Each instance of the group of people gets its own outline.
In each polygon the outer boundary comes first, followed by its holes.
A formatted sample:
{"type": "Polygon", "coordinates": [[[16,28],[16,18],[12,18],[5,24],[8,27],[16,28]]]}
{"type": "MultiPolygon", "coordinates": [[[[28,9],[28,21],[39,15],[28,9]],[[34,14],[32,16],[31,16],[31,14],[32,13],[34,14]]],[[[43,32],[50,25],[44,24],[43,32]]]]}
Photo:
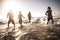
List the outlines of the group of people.
{"type": "MultiPolygon", "coordinates": [[[[9,27],[10,22],[12,22],[13,26],[14,24],[14,30],[15,28],[15,23],[13,18],[14,16],[11,10],[10,10],[7,15],[8,19],[9,17],[8,24],[8,29],[9,27]]],[[[24,19],[24,17],[21,13],[21,12],[20,10],[18,16],[19,20],[19,24],[21,25],[22,28],[22,16],[24,19]]],[[[29,22],[31,22],[31,12],[29,10],[28,17],[29,22]]]]}
{"type": "MultiPolygon", "coordinates": [[[[47,21],[47,25],[51,19],[52,21],[52,25],[53,23],[53,19],[51,7],[48,7],[46,13],[44,14],[48,16],[47,21]]],[[[14,17],[12,11],[10,11],[7,15],[8,19],[9,17],[8,25],[8,29],[9,27],[10,22],[12,22],[14,24],[14,28],[15,30],[15,25],[13,17],[14,17]]],[[[18,15],[19,21],[19,23],[22,27],[22,16],[24,19],[24,17],[21,13],[21,12],[20,10],[18,15]]],[[[28,17],[29,22],[31,22],[31,12],[29,10],[28,17]]]]}

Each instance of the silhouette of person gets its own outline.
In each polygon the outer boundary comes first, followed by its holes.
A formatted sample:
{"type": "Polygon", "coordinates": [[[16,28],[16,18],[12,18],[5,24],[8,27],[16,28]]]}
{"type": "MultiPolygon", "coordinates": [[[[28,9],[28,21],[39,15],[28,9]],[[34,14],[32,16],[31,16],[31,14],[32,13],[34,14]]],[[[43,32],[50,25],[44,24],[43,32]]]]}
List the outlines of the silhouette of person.
{"type": "Polygon", "coordinates": [[[9,27],[10,22],[12,22],[13,25],[14,23],[14,28],[15,30],[15,25],[13,17],[14,17],[12,11],[10,10],[7,15],[8,19],[9,17],[8,24],[8,29],[9,27]]]}
{"type": "Polygon", "coordinates": [[[48,16],[47,21],[47,25],[51,19],[52,21],[52,25],[53,23],[53,19],[51,7],[48,7],[46,13],[44,14],[48,16]]]}
{"type": "Polygon", "coordinates": [[[20,10],[18,15],[19,21],[19,23],[21,26],[22,29],[22,16],[24,18],[22,14],[21,15],[21,11],[20,10]]]}
{"type": "Polygon", "coordinates": [[[28,16],[29,23],[31,23],[31,11],[30,13],[29,11],[28,16]]]}

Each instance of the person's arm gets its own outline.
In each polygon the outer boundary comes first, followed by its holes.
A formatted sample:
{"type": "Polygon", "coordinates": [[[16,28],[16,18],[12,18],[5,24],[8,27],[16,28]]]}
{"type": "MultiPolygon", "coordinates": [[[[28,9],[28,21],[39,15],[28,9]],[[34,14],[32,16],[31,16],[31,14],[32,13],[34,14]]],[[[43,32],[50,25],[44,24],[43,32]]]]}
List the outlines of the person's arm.
{"type": "Polygon", "coordinates": [[[24,18],[25,18],[23,15],[21,16],[24,18]]]}
{"type": "Polygon", "coordinates": [[[45,14],[46,16],[47,14],[47,10],[45,14]]]}

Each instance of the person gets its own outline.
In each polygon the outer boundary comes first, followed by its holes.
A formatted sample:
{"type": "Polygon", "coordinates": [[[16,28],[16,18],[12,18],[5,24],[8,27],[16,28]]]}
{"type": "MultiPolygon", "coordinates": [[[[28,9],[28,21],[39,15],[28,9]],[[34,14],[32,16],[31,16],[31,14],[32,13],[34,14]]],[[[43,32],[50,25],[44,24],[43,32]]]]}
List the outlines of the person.
{"type": "Polygon", "coordinates": [[[10,10],[7,15],[8,19],[9,17],[8,24],[8,29],[9,27],[10,22],[12,22],[13,25],[14,23],[14,28],[15,30],[15,25],[13,17],[14,17],[12,11],[10,10]]]}
{"type": "Polygon", "coordinates": [[[30,13],[29,11],[28,16],[29,23],[31,23],[31,11],[30,13]]]}
{"type": "Polygon", "coordinates": [[[53,19],[51,7],[48,7],[46,13],[44,14],[48,16],[47,21],[47,25],[51,19],[52,21],[52,25],[53,23],[53,19]]]}
{"type": "Polygon", "coordinates": [[[22,16],[24,18],[22,14],[21,15],[21,11],[20,10],[18,15],[19,21],[19,23],[21,26],[22,29],[22,16]]]}

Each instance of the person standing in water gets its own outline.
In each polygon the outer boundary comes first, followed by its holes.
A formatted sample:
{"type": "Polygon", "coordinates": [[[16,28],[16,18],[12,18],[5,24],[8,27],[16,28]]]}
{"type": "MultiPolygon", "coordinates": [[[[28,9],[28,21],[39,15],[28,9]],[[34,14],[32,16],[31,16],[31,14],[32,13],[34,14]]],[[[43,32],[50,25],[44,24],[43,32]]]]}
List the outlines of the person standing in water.
{"type": "Polygon", "coordinates": [[[8,29],[9,27],[10,22],[12,22],[13,26],[14,24],[14,28],[15,30],[15,25],[13,17],[14,17],[12,11],[10,10],[7,15],[8,19],[9,17],[8,24],[8,29]]]}
{"type": "Polygon", "coordinates": [[[28,16],[29,23],[31,23],[31,11],[30,13],[29,11],[28,16]]]}
{"type": "Polygon", "coordinates": [[[46,13],[44,14],[48,16],[47,21],[47,25],[51,19],[52,21],[52,26],[53,24],[53,19],[51,7],[48,7],[46,13]]]}

